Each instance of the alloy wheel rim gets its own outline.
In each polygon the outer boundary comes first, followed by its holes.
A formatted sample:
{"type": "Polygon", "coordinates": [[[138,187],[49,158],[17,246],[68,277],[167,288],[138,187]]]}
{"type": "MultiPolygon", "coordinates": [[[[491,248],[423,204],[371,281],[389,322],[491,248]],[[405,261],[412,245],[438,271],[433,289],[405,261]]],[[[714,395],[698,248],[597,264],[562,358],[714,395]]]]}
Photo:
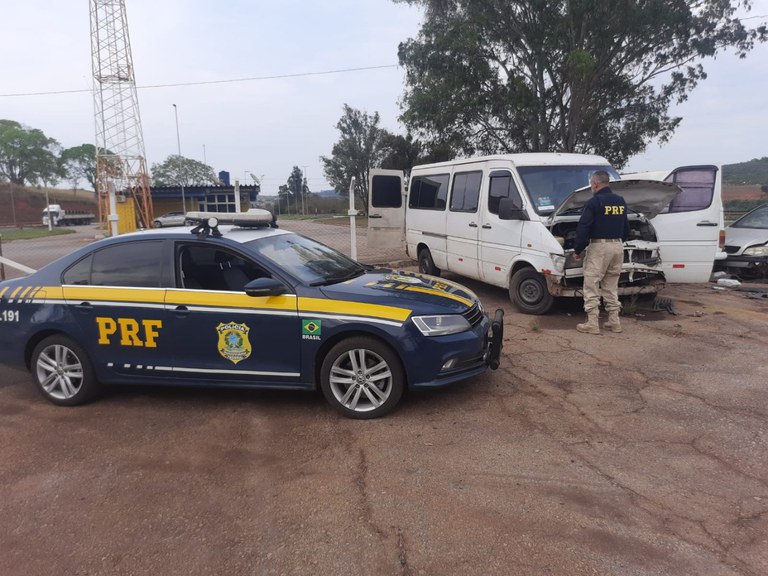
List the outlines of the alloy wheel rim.
{"type": "Polygon", "coordinates": [[[339,356],[334,362],[330,371],[330,388],[337,401],[346,408],[358,412],[368,412],[381,407],[389,397],[392,391],[393,381],[391,369],[385,360],[379,355],[367,349],[353,349],[339,356]]]}
{"type": "Polygon", "coordinates": [[[77,356],[71,349],[61,345],[51,345],[42,350],[38,358],[36,366],[37,378],[46,394],[58,400],[65,400],[74,397],[81,389],[84,377],[82,364],[77,356]]]}

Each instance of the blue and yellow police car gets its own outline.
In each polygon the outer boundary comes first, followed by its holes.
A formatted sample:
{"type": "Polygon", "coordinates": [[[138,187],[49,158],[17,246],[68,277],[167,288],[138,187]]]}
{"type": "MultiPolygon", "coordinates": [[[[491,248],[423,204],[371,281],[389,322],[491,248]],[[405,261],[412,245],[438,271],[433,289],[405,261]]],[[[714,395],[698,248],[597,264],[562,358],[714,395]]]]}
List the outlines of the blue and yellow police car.
{"type": "Polygon", "coordinates": [[[27,277],[0,283],[0,363],[27,367],[43,396],[57,405],[78,405],[93,399],[108,385],[134,384],[215,386],[321,390],[330,404],[345,416],[361,419],[374,418],[391,411],[406,389],[442,386],[498,367],[503,335],[503,311],[498,309],[491,320],[474,294],[459,284],[434,277],[365,266],[310,238],[280,229],[268,211],[252,211],[240,214],[188,213],[192,227],[138,232],[101,240],[59,259],[27,277]]]}

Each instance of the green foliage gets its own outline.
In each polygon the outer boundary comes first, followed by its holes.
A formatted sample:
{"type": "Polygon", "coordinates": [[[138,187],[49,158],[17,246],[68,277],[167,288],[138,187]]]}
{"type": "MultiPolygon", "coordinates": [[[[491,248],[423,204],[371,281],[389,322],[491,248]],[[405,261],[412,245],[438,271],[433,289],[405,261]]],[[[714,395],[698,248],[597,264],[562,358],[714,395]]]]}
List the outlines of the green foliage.
{"type": "Polygon", "coordinates": [[[219,182],[212,167],[196,160],[177,155],[170,155],[165,161],[159,164],[153,164],[151,168],[153,184],[155,186],[183,186],[185,187],[215,184],[219,182]]]}
{"type": "Polygon", "coordinates": [[[340,195],[348,197],[351,180],[355,178],[354,193],[363,206],[368,206],[368,178],[370,169],[380,166],[382,155],[382,138],[383,132],[378,126],[380,118],[378,112],[371,115],[344,104],[344,114],[335,127],[341,132],[338,142],[333,146],[331,157],[321,157],[326,178],[340,195]]]}
{"type": "Polygon", "coordinates": [[[49,236],[54,236],[75,233],[76,230],[69,228],[55,228],[49,231],[47,227],[36,227],[32,228],[28,228],[8,229],[0,231],[0,239],[4,242],[9,242],[15,240],[19,240],[34,239],[49,236]]]}
{"type": "Polygon", "coordinates": [[[722,170],[722,177],[723,183],[735,185],[760,185],[763,192],[768,192],[768,157],[764,157],[759,159],[755,159],[745,162],[727,165],[723,165],[722,170]]]}
{"type": "Polygon", "coordinates": [[[681,120],[668,114],[671,104],[684,101],[700,80],[707,78],[701,60],[731,48],[743,58],[756,42],[768,39],[765,24],[749,30],[735,15],[736,8],[750,9],[749,1],[703,0],[696,2],[589,0],[552,1],[536,0],[393,0],[423,6],[425,17],[418,37],[400,44],[398,57],[407,74],[401,117],[408,129],[428,143],[437,142],[467,156],[479,153],[558,151],[602,154],[620,168],[653,140],[668,141],[681,120]]]}
{"type": "Polygon", "coordinates": [[[281,214],[300,214],[308,213],[309,201],[310,194],[306,179],[302,171],[298,166],[294,166],[286,184],[279,187],[278,194],[279,210],[281,214]]]}
{"type": "Polygon", "coordinates": [[[56,140],[48,137],[40,130],[26,127],[17,122],[10,120],[0,120],[0,177],[20,186],[32,184],[55,185],[64,174],[58,158],[60,147],[56,140]]]}
{"type": "Polygon", "coordinates": [[[61,154],[60,161],[68,177],[72,183],[72,187],[76,189],[80,180],[84,178],[95,192],[96,190],[96,147],[91,144],[82,144],[82,145],[66,149],[61,154]]]}

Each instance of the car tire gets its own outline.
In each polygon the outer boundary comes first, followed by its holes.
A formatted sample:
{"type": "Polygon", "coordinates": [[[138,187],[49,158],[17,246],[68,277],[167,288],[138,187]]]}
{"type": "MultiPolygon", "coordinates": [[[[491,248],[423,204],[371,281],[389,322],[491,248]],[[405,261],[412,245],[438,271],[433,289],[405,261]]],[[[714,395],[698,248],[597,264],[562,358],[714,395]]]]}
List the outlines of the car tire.
{"type": "Polygon", "coordinates": [[[373,419],[384,415],[389,412],[397,405],[405,389],[405,377],[400,359],[388,346],[376,339],[364,336],[357,336],[345,339],[333,346],[325,357],[321,367],[320,378],[322,392],[331,406],[344,416],[355,419],[373,419]]]}
{"type": "Polygon", "coordinates": [[[441,270],[435,266],[430,250],[427,248],[422,248],[418,254],[418,264],[420,273],[435,276],[440,276],[441,270]]]}
{"type": "Polygon", "coordinates": [[[510,300],[522,313],[536,315],[541,315],[547,313],[552,307],[554,303],[554,298],[549,291],[544,276],[530,267],[526,267],[519,270],[513,274],[510,281],[509,292],[510,300]]]}
{"type": "Polygon", "coordinates": [[[69,337],[62,335],[54,335],[44,339],[34,349],[31,361],[31,372],[39,390],[46,399],[56,405],[71,406],[85,403],[93,399],[97,395],[99,388],[92,365],[85,351],[69,337]]]}
{"type": "Polygon", "coordinates": [[[162,222],[155,220],[153,223],[153,227],[156,228],[162,228],[163,226],[162,222]]]}

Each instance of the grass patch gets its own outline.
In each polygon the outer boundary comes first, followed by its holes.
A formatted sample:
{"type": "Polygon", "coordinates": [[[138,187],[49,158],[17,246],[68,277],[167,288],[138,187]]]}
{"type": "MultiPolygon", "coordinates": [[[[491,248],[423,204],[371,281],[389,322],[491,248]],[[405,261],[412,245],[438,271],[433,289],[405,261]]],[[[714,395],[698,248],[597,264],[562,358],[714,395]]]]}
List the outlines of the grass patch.
{"type": "Polygon", "coordinates": [[[0,238],[3,242],[7,242],[17,240],[35,239],[50,236],[55,236],[75,233],[75,229],[69,229],[55,228],[50,231],[47,228],[41,227],[40,228],[0,229],[0,238]]]}

